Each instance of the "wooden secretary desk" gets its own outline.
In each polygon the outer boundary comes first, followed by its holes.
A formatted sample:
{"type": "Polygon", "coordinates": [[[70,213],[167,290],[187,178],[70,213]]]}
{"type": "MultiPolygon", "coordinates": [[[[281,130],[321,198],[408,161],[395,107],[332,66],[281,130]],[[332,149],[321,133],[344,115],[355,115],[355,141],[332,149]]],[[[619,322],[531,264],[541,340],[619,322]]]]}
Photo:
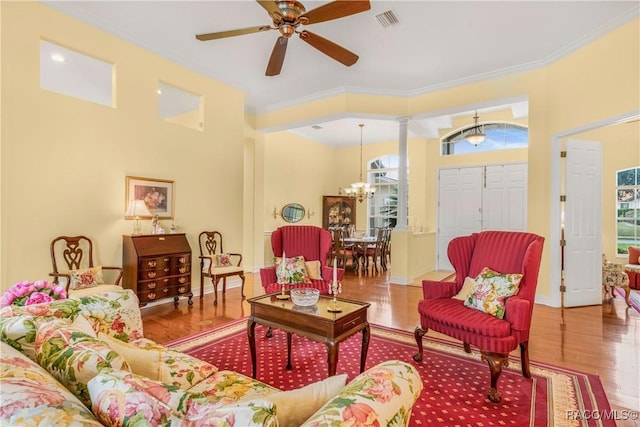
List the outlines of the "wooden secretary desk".
{"type": "Polygon", "coordinates": [[[139,298],[140,307],[157,300],[173,297],[176,308],[181,296],[188,297],[188,305],[192,306],[191,275],[191,262],[192,258],[191,249],[185,234],[160,234],[156,235],[123,235],[123,287],[133,290],[139,298]]]}

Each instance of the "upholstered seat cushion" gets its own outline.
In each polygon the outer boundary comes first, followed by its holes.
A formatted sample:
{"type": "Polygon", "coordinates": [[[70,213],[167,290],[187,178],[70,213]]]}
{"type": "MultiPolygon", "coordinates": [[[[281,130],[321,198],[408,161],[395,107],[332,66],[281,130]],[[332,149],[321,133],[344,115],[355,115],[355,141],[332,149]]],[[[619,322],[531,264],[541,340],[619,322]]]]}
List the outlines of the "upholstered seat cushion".
{"type": "Polygon", "coordinates": [[[511,335],[511,326],[509,322],[471,308],[464,307],[463,301],[451,298],[443,299],[425,299],[420,301],[418,305],[422,320],[422,325],[432,327],[434,322],[443,326],[462,330],[470,334],[496,338],[507,337],[511,335]]]}
{"type": "MultiPolygon", "coordinates": [[[[243,272],[243,268],[242,267],[232,266],[227,266],[225,267],[217,267],[211,268],[211,274],[214,275],[219,275],[236,273],[243,272]]],[[[207,271],[205,270],[205,272],[209,272],[207,271]]]]}

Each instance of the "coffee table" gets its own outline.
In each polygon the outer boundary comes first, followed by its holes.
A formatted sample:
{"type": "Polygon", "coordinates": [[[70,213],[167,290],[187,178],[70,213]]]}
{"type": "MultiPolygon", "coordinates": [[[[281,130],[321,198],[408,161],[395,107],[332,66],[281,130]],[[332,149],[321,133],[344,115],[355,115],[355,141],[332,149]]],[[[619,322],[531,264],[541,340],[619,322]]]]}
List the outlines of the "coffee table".
{"type": "Polygon", "coordinates": [[[291,360],[291,334],[294,333],[317,342],[325,343],[327,348],[328,376],[335,376],[338,357],[338,351],[339,343],[358,332],[362,332],[362,345],[360,365],[360,372],[364,371],[370,336],[370,328],[367,318],[368,303],[342,299],[338,299],[338,305],[343,311],[335,313],[330,312],[326,309],[333,304],[333,298],[321,295],[317,304],[311,307],[301,307],[294,305],[291,300],[280,300],[275,297],[280,293],[273,293],[248,299],[251,309],[251,314],[248,319],[247,332],[252,364],[252,377],[256,377],[257,366],[255,336],[255,325],[259,324],[282,330],[287,333],[287,370],[292,369],[291,360]]]}

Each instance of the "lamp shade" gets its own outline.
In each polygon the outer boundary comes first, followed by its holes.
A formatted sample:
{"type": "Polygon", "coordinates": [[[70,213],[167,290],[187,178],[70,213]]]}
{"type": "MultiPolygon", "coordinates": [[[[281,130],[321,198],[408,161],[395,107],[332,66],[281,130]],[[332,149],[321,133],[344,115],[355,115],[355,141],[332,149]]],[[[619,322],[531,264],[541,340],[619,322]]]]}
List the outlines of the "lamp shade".
{"type": "Polygon", "coordinates": [[[153,216],[145,204],[144,200],[130,200],[127,209],[125,213],[125,219],[134,219],[144,217],[151,217],[153,216]]]}

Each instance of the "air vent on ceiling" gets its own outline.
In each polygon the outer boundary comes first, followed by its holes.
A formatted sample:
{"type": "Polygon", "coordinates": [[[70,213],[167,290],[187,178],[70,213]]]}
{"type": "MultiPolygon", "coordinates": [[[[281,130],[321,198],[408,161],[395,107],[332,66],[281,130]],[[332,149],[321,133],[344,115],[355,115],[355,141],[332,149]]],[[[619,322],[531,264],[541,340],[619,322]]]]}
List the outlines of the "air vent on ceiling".
{"type": "Polygon", "coordinates": [[[375,17],[380,25],[384,28],[389,28],[390,26],[399,24],[399,20],[392,10],[388,10],[379,14],[375,15],[375,17]]]}
{"type": "Polygon", "coordinates": [[[322,129],[322,126],[318,125],[312,125],[311,128],[314,129],[319,130],[317,129],[322,129]]]}

